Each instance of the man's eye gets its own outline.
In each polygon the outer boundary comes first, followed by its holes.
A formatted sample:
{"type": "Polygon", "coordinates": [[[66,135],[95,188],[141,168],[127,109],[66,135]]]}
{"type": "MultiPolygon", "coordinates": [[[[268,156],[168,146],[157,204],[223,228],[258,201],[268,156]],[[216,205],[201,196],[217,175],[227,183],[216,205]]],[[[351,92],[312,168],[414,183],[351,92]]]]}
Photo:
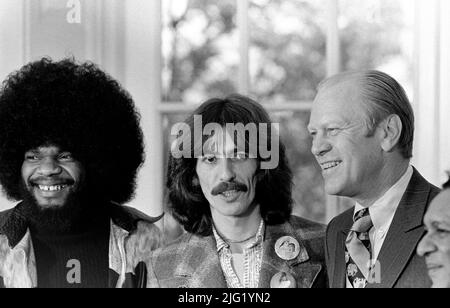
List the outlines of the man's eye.
{"type": "Polygon", "coordinates": [[[204,156],[202,160],[207,163],[210,164],[212,164],[216,162],[217,160],[216,156],[212,155],[206,155],[208,156],[204,156]]]}
{"type": "Polygon", "coordinates": [[[436,230],[437,233],[442,235],[446,235],[450,234],[450,230],[448,230],[439,228],[437,229],[436,230]]]}
{"type": "Polygon", "coordinates": [[[331,136],[336,136],[340,131],[340,129],[336,128],[328,128],[327,130],[327,134],[331,136]]]}
{"type": "Polygon", "coordinates": [[[72,154],[68,153],[63,153],[65,154],[61,154],[59,158],[61,159],[59,160],[68,161],[72,161],[73,159],[73,158],[72,154]]]}
{"type": "Polygon", "coordinates": [[[26,160],[31,161],[35,161],[39,159],[39,157],[37,155],[33,154],[27,154],[25,157],[26,160]]]}

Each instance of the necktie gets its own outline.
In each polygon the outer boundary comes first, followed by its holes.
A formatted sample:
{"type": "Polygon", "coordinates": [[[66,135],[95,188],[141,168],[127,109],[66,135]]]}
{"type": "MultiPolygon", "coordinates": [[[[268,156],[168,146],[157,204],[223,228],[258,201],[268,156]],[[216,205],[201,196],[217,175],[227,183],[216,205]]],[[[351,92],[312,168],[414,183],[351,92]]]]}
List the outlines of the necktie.
{"type": "Polygon", "coordinates": [[[369,235],[369,232],[373,225],[368,209],[364,209],[355,214],[354,223],[346,239],[346,255],[347,277],[354,288],[365,288],[370,273],[371,263],[371,256],[372,252],[369,235]]]}

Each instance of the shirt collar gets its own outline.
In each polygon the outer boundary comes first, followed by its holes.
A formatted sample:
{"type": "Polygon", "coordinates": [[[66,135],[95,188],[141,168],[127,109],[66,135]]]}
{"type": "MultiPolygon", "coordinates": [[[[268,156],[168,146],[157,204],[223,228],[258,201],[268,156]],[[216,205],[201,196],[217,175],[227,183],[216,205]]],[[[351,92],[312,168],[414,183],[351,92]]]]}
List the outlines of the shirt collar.
{"type": "MultiPolygon", "coordinates": [[[[249,249],[263,243],[265,230],[265,224],[263,219],[262,219],[255,237],[246,247],[246,249],[249,249]]],[[[226,248],[229,248],[230,245],[220,236],[216,229],[214,225],[213,226],[213,232],[216,242],[217,246],[217,250],[219,253],[222,249],[226,248]]]]}
{"type": "MultiPolygon", "coordinates": [[[[396,211],[405,192],[412,177],[413,173],[413,169],[411,165],[410,165],[405,173],[388,191],[371,206],[369,208],[369,212],[375,229],[380,230],[389,227],[392,221],[396,211]]],[[[356,204],[354,214],[354,216],[361,210],[365,208],[357,202],[356,204]]]]}

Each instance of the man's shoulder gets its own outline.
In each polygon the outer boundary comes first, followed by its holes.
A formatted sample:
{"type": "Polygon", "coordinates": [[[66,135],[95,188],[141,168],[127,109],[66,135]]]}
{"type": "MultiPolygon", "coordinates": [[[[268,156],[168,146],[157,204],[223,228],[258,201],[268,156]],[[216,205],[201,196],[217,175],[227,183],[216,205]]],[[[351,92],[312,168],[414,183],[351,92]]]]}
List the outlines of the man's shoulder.
{"type": "Polygon", "coordinates": [[[175,272],[179,270],[188,272],[191,269],[199,268],[212,254],[217,252],[211,250],[211,236],[204,237],[189,233],[186,232],[175,240],[159,248],[152,252],[152,264],[155,272],[159,278],[170,278],[173,274],[175,272]]]}
{"type": "Polygon", "coordinates": [[[198,243],[201,247],[200,241],[201,243],[201,238],[193,234],[185,232],[176,239],[166,244],[162,247],[154,251],[154,258],[161,260],[166,260],[166,257],[181,254],[188,248],[197,245],[194,243],[198,243]],[[191,239],[195,239],[192,243],[191,239]]]}
{"type": "Polygon", "coordinates": [[[335,233],[339,230],[347,227],[349,223],[351,224],[353,220],[354,210],[355,212],[355,208],[354,206],[346,210],[332,219],[327,226],[326,231],[327,235],[330,235],[331,233],[335,233]]]}
{"type": "Polygon", "coordinates": [[[1,211],[0,214],[0,231],[3,225],[4,226],[11,215],[13,211],[13,209],[7,209],[9,210],[1,211]]]}
{"type": "Polygon", "coordinates": [[[308,234],[311,236],[319,237],[323,237],[325,233],[326,226],[323,224],[312,221],[301,217],[292,215],[288,221],[296,232],[300,232],[304,234],[308,234]]]}
{"type": "Polygon", "coordinates": [[[151,217],[140,211],[135,208],[130,207],[113,203],[110,206],[110,214],[113,221],[115,223],[127,231],[131,231],[137,228],[138,224],[148,226],[152,226],[156,222],[160,220],[164,215],[164,214],[158,217],[151,217]]]}

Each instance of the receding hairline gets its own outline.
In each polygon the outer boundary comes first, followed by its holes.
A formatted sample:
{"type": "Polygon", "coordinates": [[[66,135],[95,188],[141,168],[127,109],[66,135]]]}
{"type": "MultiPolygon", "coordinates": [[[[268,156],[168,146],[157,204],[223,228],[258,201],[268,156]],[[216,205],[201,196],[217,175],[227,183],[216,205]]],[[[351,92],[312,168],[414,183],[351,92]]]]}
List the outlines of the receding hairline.
{"type": "Polygon", "coordinates": [[[367,92],[369,83],[368,80],[371,76],[376,75],[388,75],[380,71],[374,70],[361,70],[357,71],[348,71],[337,74],[327,78],[319,84],[316,98],[318,98],[324,93],[334,90],[339,87],[346,90],[350,92],[354,95],[353,98],[363,103],[357,105],[363,109],[365,116],[370,117],[371,113],[369,109],[372,102],[370,97],[368,97],[367,92]]]}
{"type": "Polygon", "coordinates": [[[354,87],[357,86],[360,92],[364,86],[364,81],[370,72],[375,72],[373,71],[348,71],[346,72],[340,73],[327,78],[320,83],[318,87],[318,94],[322,91],[328,90],[337,87],[337,86],[350,85],[354,87]]]}

